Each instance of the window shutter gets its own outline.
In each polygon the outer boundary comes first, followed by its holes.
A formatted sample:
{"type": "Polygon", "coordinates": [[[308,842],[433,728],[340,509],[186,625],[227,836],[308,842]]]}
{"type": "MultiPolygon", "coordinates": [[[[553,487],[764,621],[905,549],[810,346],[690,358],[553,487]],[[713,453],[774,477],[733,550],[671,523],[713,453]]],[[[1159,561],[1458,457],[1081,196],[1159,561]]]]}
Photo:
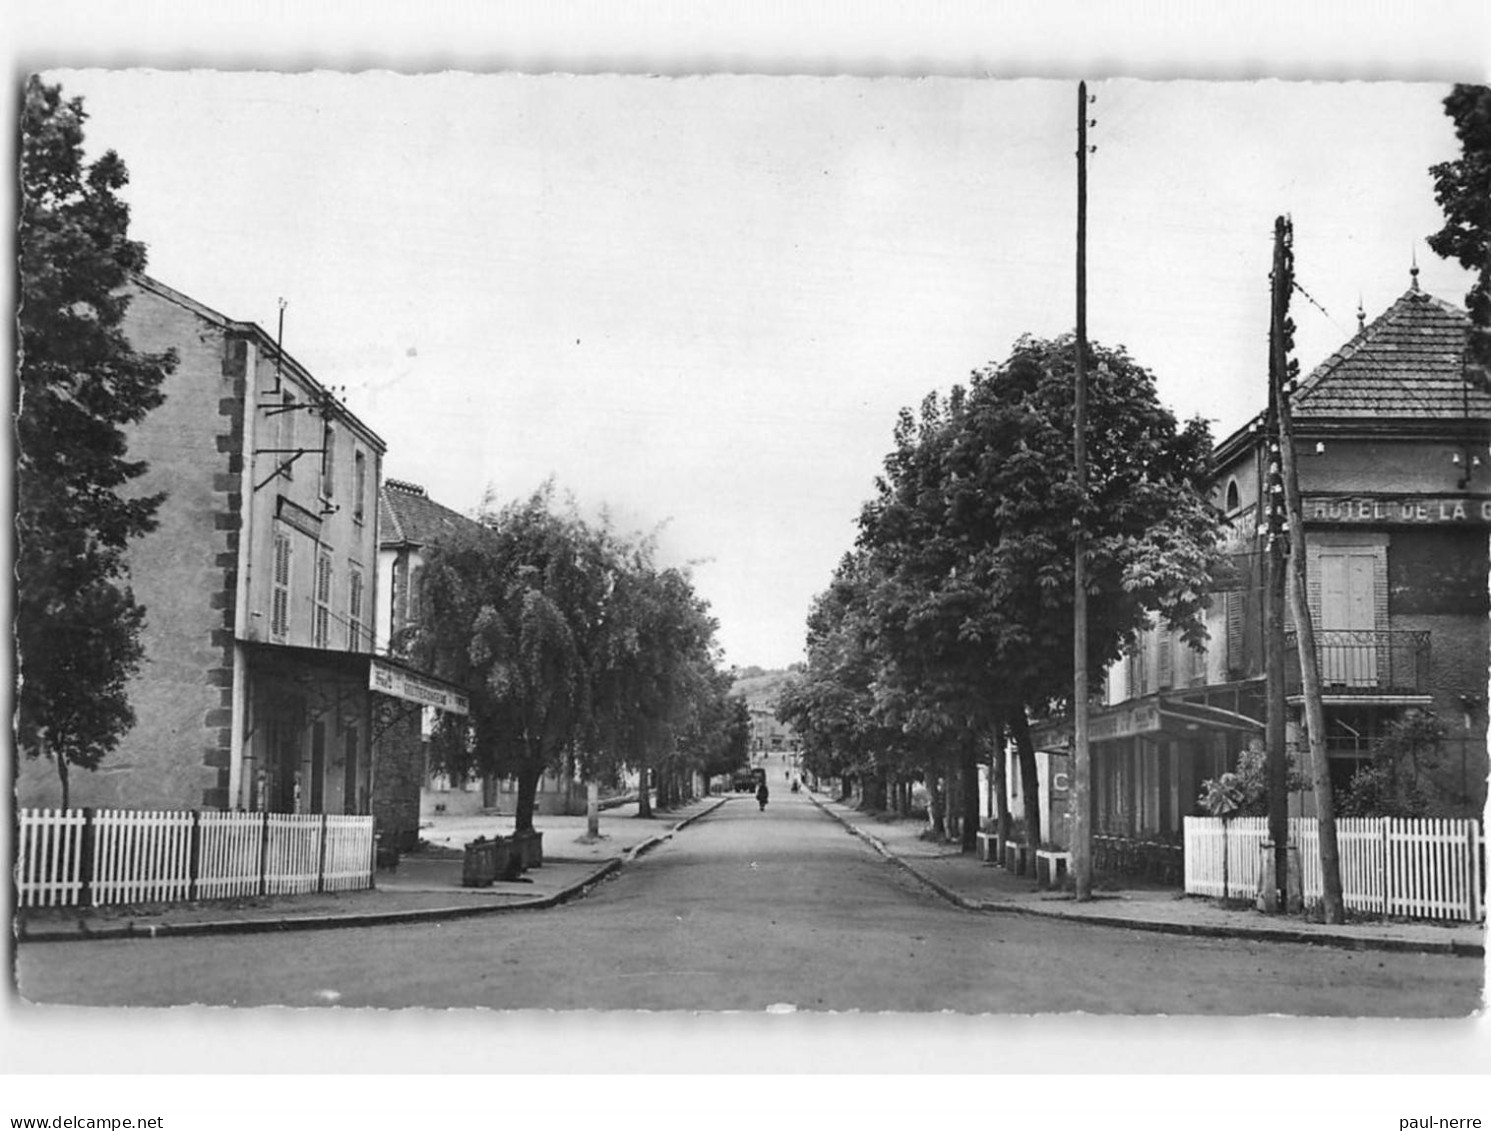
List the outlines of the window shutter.
{"type": "Polygon", "coordinates": [[[350,650],[360,650],[363,630],[362,621],[363,575],[360,569],[352,568],[349,575],[349,632],[348,645],[350,650]]]}
{"type": "Polygon", "coordinates": [[[289,608],[289,585],[291,569],[291,544],[287,534],[277,533],[274,540],[272,568],[272,581],[270,631],[273,636],[284,637],[288,630],[289,608]]]}
{"type": "Polygon", "coordinates": [[[1226,640],[1225,668],[1228,679],[1245,670],[1243,608],[1243,593],[1235,591],[1229,591],[1224,594],[1225,604],[1226,640]]]}
{"type": "Polygon", "coordinates": [[[330,603],[331,599],[332,567],[330,555],[323,553],[318,556],[316,573],[314,622],[313,623],[313,645],[322,648],[329,646],[330,603]]]}

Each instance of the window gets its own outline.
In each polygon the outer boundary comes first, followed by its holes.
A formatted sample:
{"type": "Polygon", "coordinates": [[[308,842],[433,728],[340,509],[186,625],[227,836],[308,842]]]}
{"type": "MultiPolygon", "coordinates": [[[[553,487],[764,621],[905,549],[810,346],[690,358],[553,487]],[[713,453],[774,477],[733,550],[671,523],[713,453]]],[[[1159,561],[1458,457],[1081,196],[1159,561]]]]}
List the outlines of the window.
{"type": "Polygon", "coordinates": [[[367,479],[366,454],[359,450],[354,453],[354,521],[358,523],[364,522],[367,479]]]}
{"type": "Polygon", "coordinates": [[[408,590],[406,602],[406,622],[411,625],[417,623],[420,612],[420,589],[422,568],[411,563],[408,572],[408,590]]]}
{"type": "Polygon", "coordinates": [[[291,542],[287,533],[278,530],[274,535],[270,631],[272,636],[282,638],[288,633],[291,563],[291,542]]]}
{"type": "Polygon", "coordinates": [[[323,428],[321,495],[327,499],[334,498],[334,467],[335,433],[331,423],[327,421],[323,428]]]}
{"type": "Polygon", "coordinates": [[[287,389],[283,391],[281,407],[279,411],[279,429],[278,446],[283,450],[275,456],[279,463],[283,478],[288,481],[293,479],[293,471],[296,460],[295,450],[298,446],[296,435],[296,397],[287,389]]]}
{"type": "Polygon", "coordinates": [[[1226,489],[1225,502],[1225,509],[1229,514],[1237,511],[1240,507],[1240,499],[1237,481],[1234,478],[1229,481],[1226,489]]]}
{"type": "Polygon", "coordinates": [[[362,569],[353,564],[349,569],[348,636],[348,649],[355,651],[361,650],[364,629],[362,612],[364,579],[362,569]]]}
{"type": "Polygon", "coordinates": [[[333,567],[330,553],[323,549],[317,558],[314,597],[313,646],[319,648],[329,647],[333,567]]]}

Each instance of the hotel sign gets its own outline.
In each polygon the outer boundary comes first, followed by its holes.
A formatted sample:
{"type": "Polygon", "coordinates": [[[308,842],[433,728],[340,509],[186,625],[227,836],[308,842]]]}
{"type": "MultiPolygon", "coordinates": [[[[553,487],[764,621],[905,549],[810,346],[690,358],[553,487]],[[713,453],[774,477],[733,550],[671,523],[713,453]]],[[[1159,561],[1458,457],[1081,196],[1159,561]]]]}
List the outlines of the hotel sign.
{"type": "Polygon", "coordinates": [[[386,664],[374,659],[370,665],[369,687],[373,691],[393,697],[434,707],[441,710],[462,715],[469,715],[469,701],[467,696],[444,684],[386,664]]]}
{"type": "Polygon", "coordinates": [[[1141,703],[1131,706],[1108,710],[1094,715],[1089,721],[1089,741],[1099,741],[1129,737],[1161,730],[1161,718],[1159,706],[1155,703],[1141,703]]]}
{"type": "Polygon", "coordinates": [[[1303,498],[1303,511],[1306,522],[1345,525],[1380,524],[1403,525],[1491,525],[1491,499],[1420,496],[1330,496],[1308,495],[1303,498]]]}

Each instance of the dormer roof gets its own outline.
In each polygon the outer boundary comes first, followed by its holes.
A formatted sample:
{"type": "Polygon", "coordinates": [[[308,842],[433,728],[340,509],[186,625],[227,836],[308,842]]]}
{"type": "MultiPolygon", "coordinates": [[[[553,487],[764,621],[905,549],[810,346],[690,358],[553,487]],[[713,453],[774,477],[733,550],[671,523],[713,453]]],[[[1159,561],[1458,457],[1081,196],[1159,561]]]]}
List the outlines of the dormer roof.
{"type": "Polygon", "coordinates": [[[461,532],[484,529],[481,524],[430,499],[424,488],[419,485],[395,479],[384,479],[380,491],[380,543],[383,547],[432,545],[461,532]]]}

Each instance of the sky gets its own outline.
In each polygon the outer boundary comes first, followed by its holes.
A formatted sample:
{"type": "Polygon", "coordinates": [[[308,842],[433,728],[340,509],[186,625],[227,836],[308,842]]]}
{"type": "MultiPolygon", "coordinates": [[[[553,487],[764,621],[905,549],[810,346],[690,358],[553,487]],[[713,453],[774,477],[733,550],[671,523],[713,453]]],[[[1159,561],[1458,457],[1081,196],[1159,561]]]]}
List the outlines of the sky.
{"type": "MultiPolygon", "coordinates": [[[[226,315],[274,330],[285,299],[284,346],[388,442],[384,476],[412,481],[460,512],[526,495],[550,477],[590,515],[606,507],[622,532],[658,532],[661,561],[687,565],[718,620],[726,663],[780,667],[802,658],[804,616],[852,541],[900,410],[1006,356],[1018,336],[1069,332],[1075,324],[1076,83],[1067,81],[879,77],[429,74],[121,69],[45,72],[86,103],[88,154],[115,148],[130,168],[131,234],[149,246],[149,274],[226,315]]],[[[1423,239],[1441,223],[1427,167],[1458,153],[1439,83],[1107,81],[1090,84],[1088,320],[1093,341],[1123,346],[1155,375],[1161,398],[1181,417],[1205,416],[1220,440],[1263,406],[1272,225],[1281,212],[1294,217],[1297,279],[1313,301],[1296,297],[1297,357],[1307,371],[1354,334],[1359,302],[1371,320],[1408,288],[1415,257],[1423,289],[1459,303],[1469,276],[1430,253],[1423,239]]]]}

